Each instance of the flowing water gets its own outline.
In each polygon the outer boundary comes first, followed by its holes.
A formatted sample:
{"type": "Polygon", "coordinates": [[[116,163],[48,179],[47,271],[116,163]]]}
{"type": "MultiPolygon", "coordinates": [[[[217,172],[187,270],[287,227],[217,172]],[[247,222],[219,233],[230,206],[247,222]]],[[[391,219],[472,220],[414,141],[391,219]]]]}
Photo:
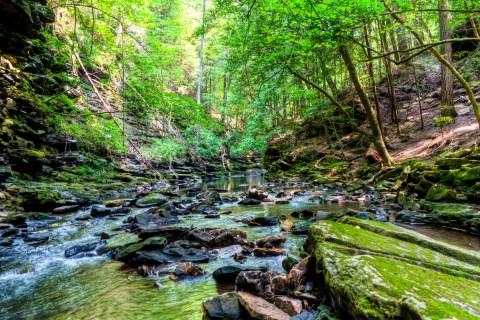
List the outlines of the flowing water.
{"type": "MultiPolygon", "coordinates": [[[[202,319],[201,302],[208,298],[224,292],[227,288],[218,287],[211,276],[212,271],[222,266],[238,264],[221,249],[217,259],[200,266],[210,272],[205,276],[182,280],[175,282],[168,279],[168,275],[155,278],[144,278],[135,274],[122,263],[102,256],[74,259],[65,259],[64,250],[76,244],[99,240],[98,233],[105,232],[118,234],[107,241],[109,245],[119,245],[139,240],[134,234],[112,230],[120,226],[127,217],[140,213],[145,209],[139,209],[120,219],[115,220],[107,218],[78,221],[74,218],[87,215],[90,210],[85,210],[72,215],[61,216],[44,227],[32,223],[31,228],[38,228],[37,232],[46,233],[50,236],[49,242],[37,247],[29,245],[18,239],[10,249],[0,247],[0,319],[160,319],[165,320],[202,319]],[[155,287],[155,281],[165,285],[162,289],[155,287]]],[[[328,211],[337,210],[348,206],[357,208],[359,203],[321,204],[308,202],[306,197],[296,197],[289,205],[264,204],[251,207],[242,207],[235,204],[226,204],[221,206],[221,211],[232,210],[232,215],[222,215],[220,219],[206,219],[201,215],[181,216],[183,226],[238,228],[247,231],[249,240],[255,239],[281,232],[280,226],[247,228],[244,224],[233,221],[232,217],[253,216],[275,216],[283,214],[287,215],[296,210],[328,211]]],[[[197,186],[223,190],[236,194],[265,183],[263,176],[259,175],[225,177],[201,183],[197,186]]],[[[265,258],[248,257],[246,265],[267,265],[270,270],[282,271],[281,262],[284,256],[265,258]]],[[[304,236],[290,235],[284,247],[292,251],[303,243],[304,236]]]]}
{"type": "MultiPolygon", "coordinates": [[[[201,302],[225,290],[217,286],[211,275],[214,270],[225,265],[239,264],[220,250],[218,259],[201,266],[210,272],[205,276],[173,282],[166,276],[155,278],[144,278],[134,274],[131,269],[124,268],[123,263],[101,256],[76,259],[65,258],[64,251],[71,246],[85,242],[98,241],[100,232],[114,233],[118,234],[109,240],[107,245],[119,245],[139,240],[135,234],[111,230],[120,226],[127,217],[141,213],[143,209],[139,209],[120,219],[114,220],[107,218],[78,221],[74,219],[88,214],[89,210],[82,211],[75,214],[61,216],[46,226],[38,228],[38,232],[46,232],[50,237],[49,241],[43,245],[36,247],[29,245],[18,239],[12,248],[0,248],[0,319],[160,319],[165,320],[202,319],[201,302]],[[154,286],[156,280],[165,286],[162,290],[154,286]]],[[[281,232],[280,226],[247,228],[244,224],[233,221],[232,217],[261,215],[266,216],[289,215],[292,211],[310,208],[314,211],[321,210],[326,211],[340,209],[338,204],[322,205],[308,202],[306,197],[297,197],[288,205],[267,204],[251,207],[242,207],[231,204],[222,205],[220,209],[233,211],[232,215],[222,215],[220,219],[206,219],[201,215],[179,217],[184,221],[179,225],[202,227],[212,227],[239,228],[248,232],[248,239],[255,239],[281,232]]],[[[264,177],[260,175],[225,177],[205,182],[198,186],[225,190],[232,194],[242,192],[252,187],[264,184],[264,177]]],[[[282,271],[281,262],[284,257],[261,258],[249,257],[246,265],[267,265],[272,270],[282,271]]],[[[284,247],[291,250],[301,245],[305,237],[291,235],[284,247]]],[[[355,202],[350,206],[357,207],[355,202]]],[[[31,228],[39,227],[32,224],[31,228]]]]}

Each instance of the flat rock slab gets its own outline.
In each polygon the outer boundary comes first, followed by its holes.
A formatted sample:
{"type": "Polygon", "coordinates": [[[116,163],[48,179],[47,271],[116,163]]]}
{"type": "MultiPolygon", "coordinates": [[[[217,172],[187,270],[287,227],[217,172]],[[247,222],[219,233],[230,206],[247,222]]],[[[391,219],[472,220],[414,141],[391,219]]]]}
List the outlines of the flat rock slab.
{"type": "Polygon", "coordinates": [[[239,291],[241,292],[237,292],[240,304],[247,310],[251,317],[261,320],[287,320],[291,317],[286,313],[272,304],[262,298],[253,295],[246,292],[239,291]]]}
{"type": "Polygon", "coordinates": [[[337,222],[321,221],[312,225],[308,231],[307,250],[316,257],[318,275],[323,278],[334,299],[336,309],[349,313],[352,318],[371,319],[399,318],[416,319],[478,319],[480,315],[480,254],[470,251],[456,248],[389,224],[344,217],[337,222]]]}

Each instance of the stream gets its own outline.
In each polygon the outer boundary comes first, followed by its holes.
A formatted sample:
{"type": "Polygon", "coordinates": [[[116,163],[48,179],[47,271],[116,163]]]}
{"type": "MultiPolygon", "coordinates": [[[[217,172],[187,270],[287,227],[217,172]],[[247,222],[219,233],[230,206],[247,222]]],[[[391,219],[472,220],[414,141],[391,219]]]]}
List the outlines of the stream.
{"type": "MultiPolygon", "coordinates": [[[[99,239],[99,233],[104,232],[117,235],[107,240],[109,246],[138,241],[137,235],[123,231],[111,231],[121,226],[128,217],[141,213],[147,209],[135,209],[127,215],[118,219],[104,218],[81,221],[77,219],[89,214],[89,208],[70,215],[56,216],[54,221],[29,223],[29,228],[48,234],[50,238],[44,245],[33,246],[18,238],[10,249],[0,247],[0,319],[160,319],[164,320],[183,319],[202,319],[201,303],[208,298],[232,289],[219,287],[210,274],[221,266],[239,264],[230,257],[226,257],[226,253],[220,249],[218,258],[200,266],[209,272],[204,276],[176,281],[169,280],[168,275],[152,278],[145,278],[135,274],[121,262],[100,256],[74,259],[65,258],[64,251],[74,245],[99,239]],[[155,286],[155,282],[159,282],[165,287],[160,289],[155,286]]],[[[359,208],[359,202],[351,202],[320,204],[306,201],[308,197],[298,196],[286,205],[268,203],[251,207],[234,204],[225,204],[220,206],[221,210],[231,210],[232,214],[222,216],[218,219],[207,219],[202,215],[182,216],[180,226],[236,228],[247,231],[249,241],[281,232],[280,226],[259,227],[251,228],[241,223],[233,221],[233,217],[289,215],[291,212],[310,208],[314,211],[332,211],[348,207],[359,208]]],[[[195,187],[224,190],[229,194],[239,194],[255,186],[265,185],[264,175],[237,175],[203,182],[195,187]]],[[[285,256],[275,257],[249,257],[245,265],[268,266],[271,271],[283,271],[281,263],[285,256]]],[[[284,246],[289,252],[302,245],[305,236],[288,234],[288,239],[284,246]]],[[[479,249],[477,242],[474,248],[479,249]]]]}

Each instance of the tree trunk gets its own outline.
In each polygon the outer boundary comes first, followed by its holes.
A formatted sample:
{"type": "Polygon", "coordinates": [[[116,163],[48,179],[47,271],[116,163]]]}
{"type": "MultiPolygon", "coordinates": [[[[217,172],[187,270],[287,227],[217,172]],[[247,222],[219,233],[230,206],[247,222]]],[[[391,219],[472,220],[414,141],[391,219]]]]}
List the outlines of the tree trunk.
{"type": "Polygon", "coordinates": [[[398,51],[398,48],[395,33],[392,27],[389,32],[390,40],[391,40],[392,48],[394,52],[394,57],[396,61],[400,61],[400,55],[398,51]]]}
{"type": "Polygon", "coordinates": [[[370,125],[372,133],[372,141],[376,148],[382,158],[384,165],[391,166],[393,162],[386,147],[377,118],[375,114],[375,111],[367,96],[358,76],[352,59],[348,48],[344,46],[340,46],[339,51],[345,64],[351,79],[358,95],[365,109],[368,121],[370,125]]]}
{"type": "Polygon", "coordinates": [[[375,82],[375,78],[374,67],[373,65],[371,47],[369,39],[369,32],[368,28],[364,25],[364,33],[365,43],[367,47],[367,52],[366,50],[368,61],[368,71],[370,76],[372,89],[374,96],[376,114],[377,120],[379,124],[380,130],[382,137],[383,141],[385,138],[383,132],[382,120],[381,119],[380,104],[377,91],[377,87],[375,82]]]}
{"type": "MultiPolygon", "coordinates": [[[[453,77],[452,72],[448,69],[446,65],[442,64],[441,67],[441,104],[444,106],[451,106],[453,108],[441,108],[441,116],[450,116],[454,117],[458,115],[453,107],[453,77]]],[[[449,10],[449,4],[448,0],[439,0],[438,4],[439,10],[440,40],[444,40],[451,39],[452,35],[452,32],[448,25],[450,20],[450,13],[442,10],[449,10]]],[[[440,52],[444,59],[451,63],[453,58],[452,49],[452,43],[445,43],[440,47],[440,52]]]]}
{"type": "MultiPolygon", "coordinates": [[[[391,122],[396,124],[397,134],[400,134],[398,112],[396,101],[396,96],[394,84],[393,75],[392,65],[391,61],[386,58],[383,59],[387,75],[387,86],[389,93],[389,98],[391,110],[390,111],[391,122]]],[[[381,47],[383,52],[388,52],[388,43],[386,35],[384,32],[380,32],[381,47]]],[[[383,30],[385,27],[384,21],[379,20],[379,24],[381,27],[383,30]]]]}
{"type": "MultiPolygon", "coordinates": [[[[197,103],[201,105],[201,92],[202,88],[203,68],[203,51],[205,36],[203,31],[202,29],[202,34],[200,39],[199,60],[199,75],[198,79],[197,96],[197,103]]],[[[205,23],[206,2],[206,0],[203,0],[202,13],[202,28],[204,27],[205,23]]]]}

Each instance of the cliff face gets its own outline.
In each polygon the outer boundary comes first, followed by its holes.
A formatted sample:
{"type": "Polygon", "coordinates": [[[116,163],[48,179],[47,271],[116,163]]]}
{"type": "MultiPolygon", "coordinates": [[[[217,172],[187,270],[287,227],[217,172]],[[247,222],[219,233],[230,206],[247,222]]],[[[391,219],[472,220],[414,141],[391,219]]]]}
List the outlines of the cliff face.
{"type": "Polygon", "coordinates": [[[47,23],[53,23],[55,20],[55,16],[52,10],[46,6],[48,1],[20,0],[0,0],[0,52],[24,56],[28,54],[28,52],[31,47],[31,40],[41,38],[41,32],[47,23]]]}

